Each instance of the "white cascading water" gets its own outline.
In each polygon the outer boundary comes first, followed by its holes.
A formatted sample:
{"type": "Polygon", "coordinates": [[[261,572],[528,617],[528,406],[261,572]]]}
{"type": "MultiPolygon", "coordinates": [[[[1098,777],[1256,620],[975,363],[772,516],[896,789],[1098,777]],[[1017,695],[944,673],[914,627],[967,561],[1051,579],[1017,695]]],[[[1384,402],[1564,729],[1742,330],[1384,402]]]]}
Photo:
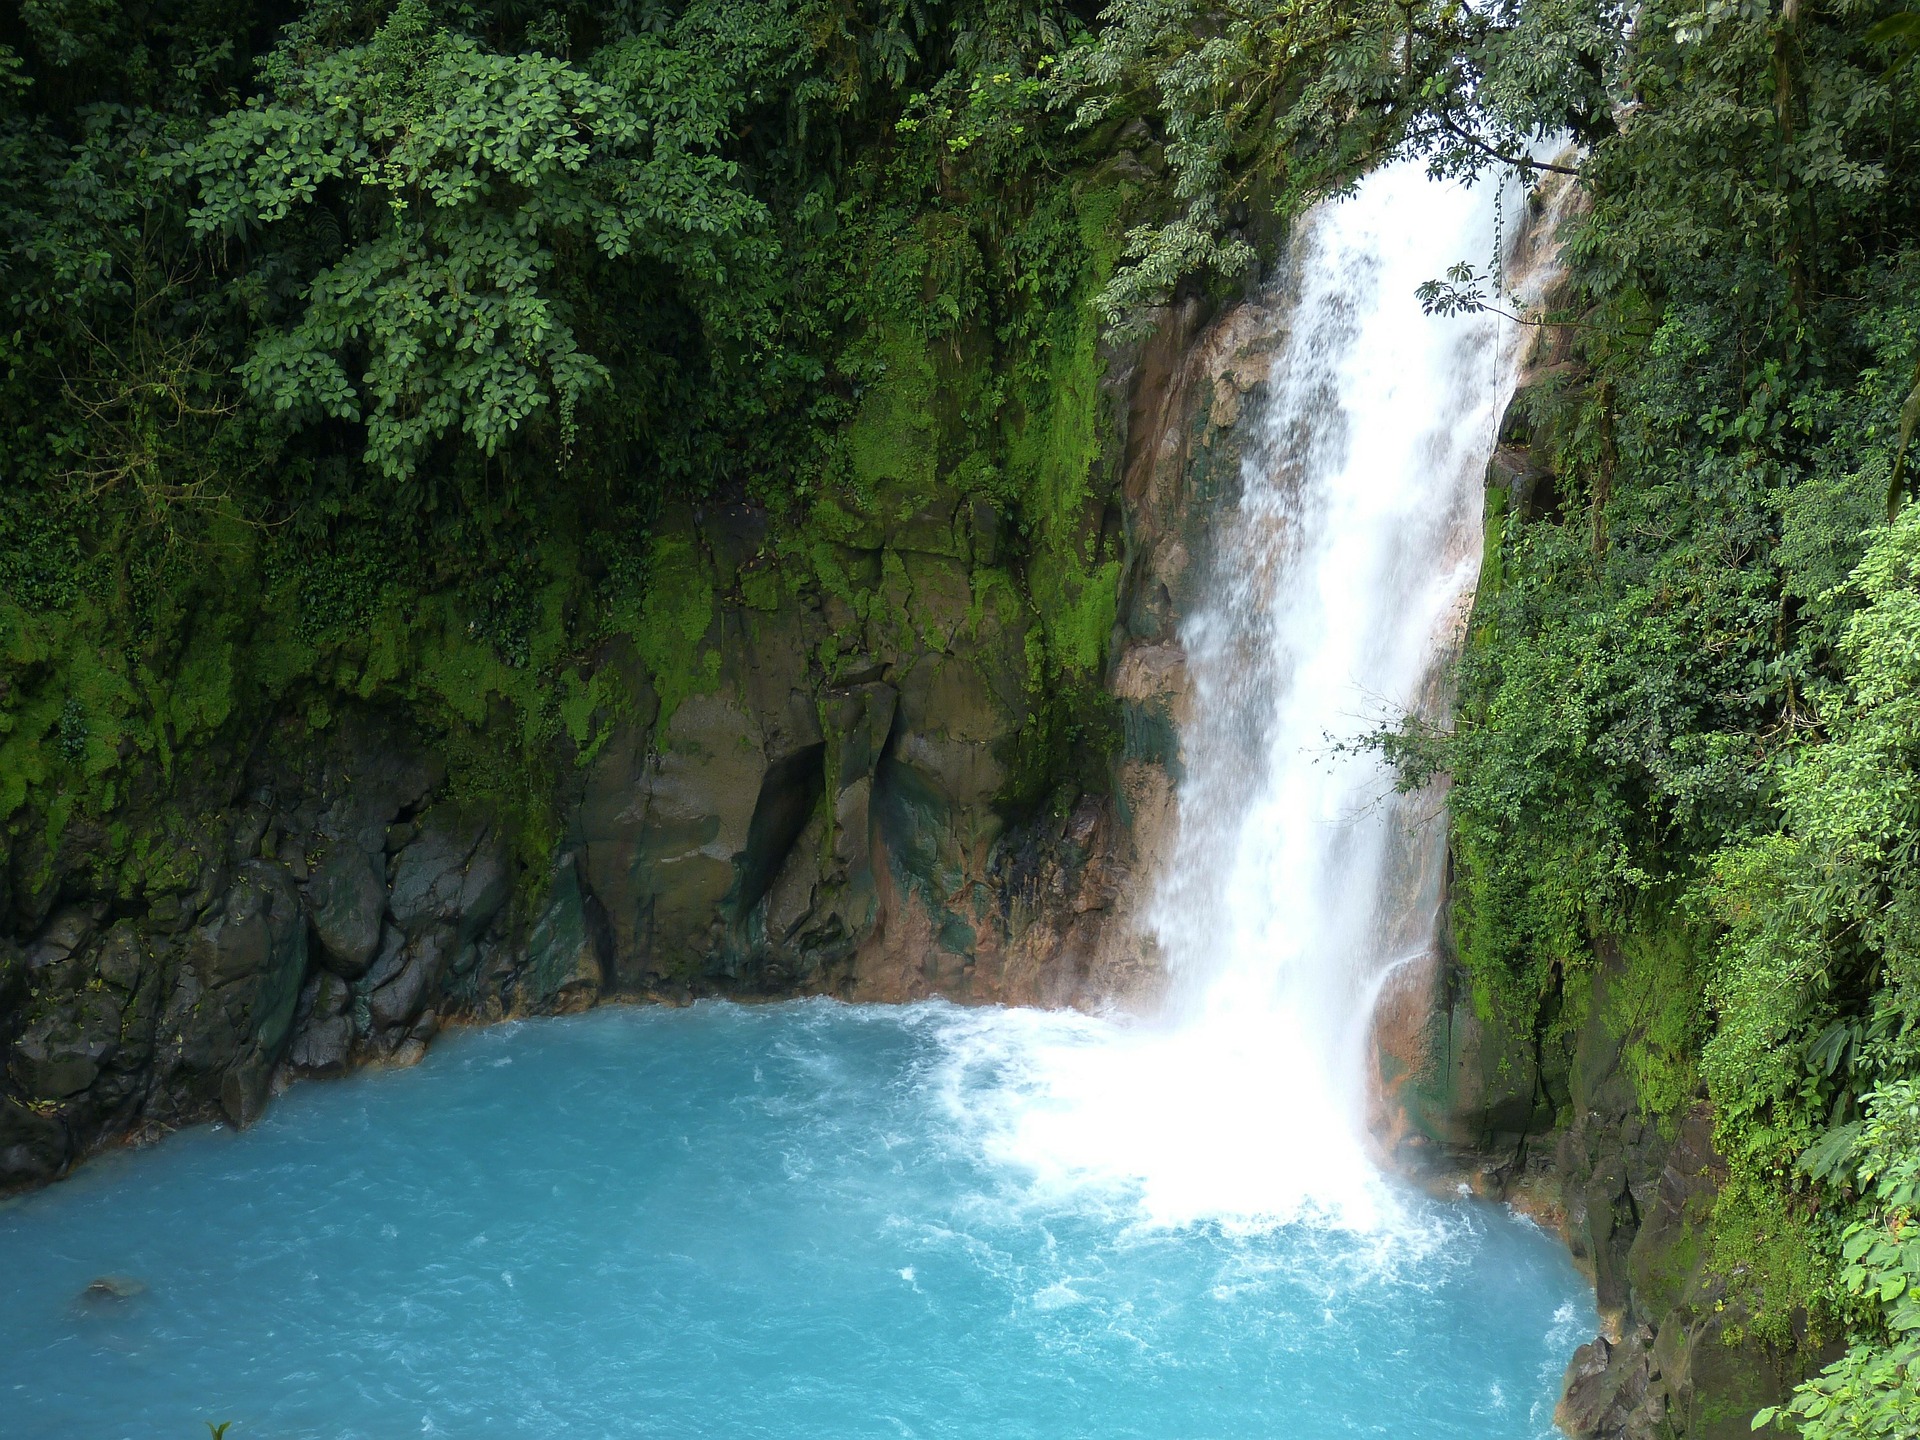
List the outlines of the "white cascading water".
{"type": "Polygon", "coordinates": [[[1203,604],[1183,632],[1193,686],[1175,852],[1151,911],[1172,984],[1164,1015],[1149,1023],[1059,1026],[1038,1016],[994,1058],[1015,1079],[994,1140],[1003,1157],[1060,1186],[1117,1185],[1135,1197],[1149,1222],[1268,1226],[1302,1217],[1363,1231],[1378,1227],[1389,1204],[1364,1142],[1366,1045],[1374,997],[1387,970],[1431,943],[1444,839],[1435,797],[1399,797],[1378,754],[1352,745],[1384,721],[1432,706],[1463,626],[1480,562],[1482,479],[1518,366],[1517,326],[1488,314],[1445,319],[1423,315],[1415,289],[1459,260],[1484,262],[1496,245],[1496,187],[1435,183],[1417,163],[1386,167],[1308,219],[1296,241],[1290,329],[1275,365],[1264,432],[1246,462],[1240,501],[1220,522],[1203,604]]]}

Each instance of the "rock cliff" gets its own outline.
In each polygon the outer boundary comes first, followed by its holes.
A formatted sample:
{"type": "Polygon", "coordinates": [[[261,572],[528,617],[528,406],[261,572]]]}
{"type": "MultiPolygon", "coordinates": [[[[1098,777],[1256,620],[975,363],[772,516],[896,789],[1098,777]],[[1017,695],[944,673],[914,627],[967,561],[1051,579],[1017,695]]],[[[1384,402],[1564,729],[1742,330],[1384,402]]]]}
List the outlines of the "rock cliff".
{"type": "MultiPolygon", "coordinates": [[[[1207,516],[1235,495],[1247,433],[1285,324],[1283,303],[1255,297],[1214,316],[1196,299],[1166,310],[1148,342],[1107,358],[1098,400],[1105,436],[1083,523],[1118,556],[1117,601],[1099,675],[1113,722],[1092,781],[1022,798],[1022,738],[1036,724],[1032,588],[994,510],[947,488],[869,505],[803,566],[768,541],[769,517],[744,504],[671,509],[656,525],[657,556],[684,652],[663,665],[658,640],[617,638],[593,657],[587,693],[600,698],[542,773],[561,823],[544,847],[530,847],[503,813],[450,783],[448,759],[394,707],[368,703],[327,720],[291,707],[233,743],[197,754],[174,782],[129,795],[120,815],[70,828],[39,876],[6,870],[8,936],[0,937],[0,1187],[55,1179],[95,1148],[218,1116],[245,1126],[286,1083],[368,1064],[413,1064],[442,1027],[630,1001],[830,994],[853,1000],[1085,1005],[1147,998],[1162,978],[1135,912],[1171,831],[1187,685],[1177,626],[1208,568],[1207,516]],[[138,829],[137,862],[102,875],[84,862],[110,824],[138,829]]],[[[1594,1279],[1605,1331],[1575,1356],[1557,1418],[1579,1440],[1732,1437],[1798,1370],[1742,1336],[1702,1245],[1721,1169],[1704,1100],[1656,1110],[1627,1062],[1648,1021],[1619,942],[1602,938],[1591,982],[1556,1000],[1524,1031],[1477,997],[1443,930],[1428,958],[1395,974],[1376,1012],[1376,1122],[1396,1163],[1437,1183],[1507,1200],[1559,1231],[1594,1279]]],[[[1535,461],[1517,400],[1488,473],[1489,515],[1545,512],[1555,480],[1535,461]]],[[[1565,362],[1550,344],[1534,356],[1533,381],[1565,362]]]]}
{"type": "MultiPolygon", "coordinates": [[[[1741,1305],[1709,1265],[1714,1204],[1727,1170],[1715,1148],[1713,1110],[1692,1073],[1691,1043],[1699,985],[1686,971],[1692,944],[1674,916],[1654,911],[1641,934],[1593,936],[1591,970],[1556,976],[1555,989],[1522,1021],[1509,1000],[1477,988],[1452,939],[1443,903],[1440,929],[1428,954],[1392,975],[1375,1012],[1373,1093],[1376,1130],[1390,1163],[1446,1193],[1466,1189],[1509,1204],[1559,1234],[1595,1285],[1602,1332],[1577,1352],[1566,1373],[1555,1422],[1574,1440],[1723,1440],[1747,1435],[1756,1409],[1781,1402],[1810,1367],[1809,1357],[1778,1351],[1749,1335],[1741,1305]]],[[[1498,546],[1504,516],[1538,517],[1557,506],[1557,479],[1531,446],[1524,389],[1566,369],[1565,342],[1549,333],[1539,343],[1503,423],[1487,476],[1488,553],[1483,565],[1482,599],[1499,585],[1498,546]]]]}
{"type": "Polygon", "coordinates": [[[1211,326],[1198,300],[1168,311],[1147,343],[1107,358],[1097,397],[1102,439],[1074,524],[1087,557],[1112,556],[1116,595],[1098,669],[1104,730],[1078,735],[1080,784],[1023,776],[1047,675],[1035,666],[1039,559],[1005,533],[1006,517],[944,481],[889,482],[812,527],[806,554],[772,541],[768,516],[743,503],[669,509],[654,526],[652,590],[638,625],[591,656],[576,692],[587,697],[544,769],[523,777],[558,823],[534,835],[493,792],[454,782],[452,757],[394,704],[281,706],[261,722],[148,775],[106,816],[67,822],[50,852],[15,847],[0,882],[0,1188],[54,1179],[96,1147],[220,1115],[244,1126],[293,1078],[417,1060],[441,1027],[632,1000],[826,993],[857,1000],[1086,1004],[1149,991],[1158,973],[1130,918],[1169,819],[1184,685],[1175,625],[1204,558],[1204,512],[1238,479],[1238,426],[1273,345],[1271,316],[1245,305],[1211,326]]]}

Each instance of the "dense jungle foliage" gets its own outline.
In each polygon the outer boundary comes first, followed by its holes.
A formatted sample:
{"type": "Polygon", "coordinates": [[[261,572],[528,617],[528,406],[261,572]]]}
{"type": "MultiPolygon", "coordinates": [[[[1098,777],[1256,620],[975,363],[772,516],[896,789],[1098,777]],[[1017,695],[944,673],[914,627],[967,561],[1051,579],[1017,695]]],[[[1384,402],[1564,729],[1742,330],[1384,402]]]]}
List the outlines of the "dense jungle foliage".
{"type": "MultiPolygon", "coordinates": [[[[13,846],[43,846],[76,807],[107,811],[141,769],[165,768],[241,714],[294,703],[323,725],[330,696],[397,696],[473,752],[473,783],[512,792],[521,764],[599,703],[578,660],[610,626],[629,626],[669,669],[679,653],[647,524],[664,503],[722,497],[765,506],[793,550],[855,512],[936,400],[977,443],[923,462],[1004,512],[1025,547],[1061,711],[1034,764],[1060,763],[1071,709],[1098,673],[1117,569],[1073,530],[1085,439],[1062,414],[1093,407],[1095,321],[1124,340],[1179,286],[1238,284],[1272,226],[1389,155],[1422,154],[1443,174],[1579,175],[1552,322],[1572,353],[1527,394],[1522,427],[1549,474],[1490,518],[1489,560],[1452,730],[1386,736],[1410,783],[1448,771],[1456,831],[1455,931],[1480,999],[1550,1037],[1579,1014],[1601,938],[1619,940],[1647,994],[1634,1078],[1658,1116],[1710,1097],[1728,1164],[1712,1244],[1755,1333],[1781,1346],[1852,1342],[1774,1421],[1818,1437],[1920,1434],[1920,993],[1920,513],[1904,451],[1920,408],[1920,17],[1879,0],[1112,0],[608,0],[598,4],[27,0],[0,19],[0,424],[0,806],[13,846]],[[1147,163],[1113,167],[1120,134],[1147,163]]],[[[1427,294],[1435,309],[1505,304],[1498,268],[1470,256],[1427,294]]]]}
{"type": "MultiPolygon", "coordinates": [[[[291,706],[322,727],[343,701],[398,702],[449,750],[459,786],[521,811],[531,850],[543,844],[539,779],[557,736],[589,748],[593,718],[619,708],[586,659],[609,633],[631,634],[668,701],[704,683],[686,584],[649,529],[663,504],[744,503],[778,517],[771,545],[822,588],[846,585],[820,549],[939,482],[999,514],[1045,627],[1031,685],[1045,702],[1021,773],[1043,788],[1093,706],[1119,566],[1083,524],[1099,360],[1091,295],[1113,270],[1117,216],[1141,186],[1085,162],[1099,147],[1040,101],[1041,73],[1091,14],[1035,0],[629,0],[600,4],[32,0],[0,17],[0,349],[0,595],[4,595],[0,805],[21,886],[46,877],[74,815],[103,816],[208,742],[291,706]]],[[[121,826],[94,865],[108,875],[135,838],[121,826]]]]}

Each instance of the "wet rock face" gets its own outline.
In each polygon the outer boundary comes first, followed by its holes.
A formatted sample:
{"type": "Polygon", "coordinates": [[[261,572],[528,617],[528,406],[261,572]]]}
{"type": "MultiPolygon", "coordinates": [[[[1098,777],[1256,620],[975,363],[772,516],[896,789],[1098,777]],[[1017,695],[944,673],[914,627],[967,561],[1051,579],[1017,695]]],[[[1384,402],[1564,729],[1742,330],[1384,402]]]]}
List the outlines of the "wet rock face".
{"type": "Polygon", "coordinates": [[[1617,1342],[1602,1335],[1578,1348],[1568,1367],[1554,1416],[1555,1424],[1574,1440],[1666,1440],[1681,1432],[1668,1412],[1669,1393],[1663,1384],[1653,1355],[1653,1331],[1642,1325],[1617,1342]]]}
{"type": "Polygon", "coordinates": [[[151,1134],[216,1115],[243,1126],[259,1117],[276,1083],[297,1073],[331,1073],[400,1051],[448,992],[449,955],[498,936],[512,883],[506,849],[485,820],[429,803],[445,773],[391,722],[372,715],[349,720],[297,749],[268,746],[250,769],[216,765],[166,817],[147,873],[115,895],[58,907],[22,942],[0,942],[0,1039],[6,1062],[0,1082],[0,1187],[52,1179],[93,1146],[117,1136],[151,1134]]]}
{"type": "Polygon", "coordinates": [[[1752,1413],[1779,1400],[1815,1361],[1776,1354],[1745,1335],[1744,1312],[1707,1265],[1712,1208],[1726,1169],[1713,1144],[1713,1107],[1697,1098],[1669,1117],[1646,1114],[1623,1059],[1628,1047],[1644,1040],[1615,998],[1628,969],[1619,944],[1600,938],[1584,1018],[1566,1046],[1473,1015],[1465,977],[1441,948],[1428,970],[1384,998],[1377,1028],[1378,1112],[1393,1156],[1403,1169],[1446,1190],[1464,1182],[1482,1195],[1507,1201],[1560,1231],[1576,1261],[1593,1279],[1603,1333],[1578,1351],[1567,1369],[1556,1423],[1575,1440],[1725,1440],[1748,1433],[1752,1413]]]}
{"type": "Polygon", "coordinates": [[[616,638],[584,665],[619,696],[587,718],[590,743],[558,742],[536,846],[508,815],[456,797],[440,747],[391,704],[342,709],[314,728],[290,711],[151,786],[114,821],[140,837],[140,859],[115,876],[87,868],[96,831],[69,825],[51,881],[0,855],[0,1189],[54,1179],[96,1145],[216,1117],[245,1126],[290,1079],[415,1061],[441,1025],[585,1008],[608,998],[825,993],[878,1002],[941,994],[960,1000],[1071,1005],[1150,990],[1158,973],[1133,911],[1170,828],[1186,682],[1177,622],[1206,564],[1206,512],[1236,493],[1242,431],[1255,413],[1275,337],[1270,313],[1243,305],[1213,323],[1193,304],[1168,312],[1145,349],[1111,356],[1100,398],[1105,437],[1076,519],[1087,555],[1125,557],[1103,671],[1122,735],[1105,779],[1046,788],[1021,770],[1042,720],[1034,594],[993,502],[923,474],[869,515],[830,514],[810,537],[815,584],[783,580],[764,516],[741,505],[667,511],[656,537],[676,558],[673,655],[655,634],[616,638]]]}
{"type": "Polygon", "coordinates": [[[380,864],[349,839],[335,845],[308,886],[314,934],[323,966],[347,980],[359,978],[372,962],[379,945],[386,894],[380,864]]]}

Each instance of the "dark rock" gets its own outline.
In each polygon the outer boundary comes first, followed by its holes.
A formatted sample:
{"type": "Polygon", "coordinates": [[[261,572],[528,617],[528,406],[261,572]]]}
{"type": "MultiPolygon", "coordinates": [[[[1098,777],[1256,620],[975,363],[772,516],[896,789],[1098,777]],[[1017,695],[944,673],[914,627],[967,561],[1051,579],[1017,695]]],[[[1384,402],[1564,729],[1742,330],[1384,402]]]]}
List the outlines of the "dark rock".
{"type": "Polygon", "coordinates": [[[837,792],[871,776],[883,751],[894,720],[898,695],[890,685],[871,683],[829,692],[820,703],[826,744],[826,768],[837,792]]]}
{"type": "Polygon", "coordinates": [[[313,907],[313,930],[321,950],[321,963],[350,981],[364,974],[377,952],[387,895],[382,876],[374,861],[355,845],[343,842],[331,850],[308,886],[308,898],[313,907]]]}
{"type": "Polygon", "coordinates": [[[1747,1333],[1743,1307],[1708,1269],[1710,1218],[1726,1167],[1713,1146],[1712,1106],[1697,1100],[1659,1124],[1647,1116],[1623,1056],[1629,1044],[1643,1044],[1621,945],[1601,937],[1584,1016],[1569,1053],[1558,1059],[1535,1036],[1512,1036],[1500,1025],[1468,1024],[1443,992],[1432,1003],[1441,1050],[1454,1066],[1446,1084],[1400,1091],[1421,1139],[1452,1144],[1456,1164],[1482,1144],[1497,1166],[1490,1192],[1526,1202],[1520,1181],[1532,1178],[1531,1161],[1553,1141],[1549,1175],[1564,1206],[1561,1228],[1572,1253],[1593,1275],[1597,1303],[1609,1332],[1625,1336],[1616,1344],[1603,1337],[1580,1349],[1567,1372],[1558,1421],[1577,1440],[1730,1440],[1749,1433],[1750,1416],[1763,1405],[1779,1403],[1794,1378],[1819,1362],[1774,1355],[1747,1333]],[[1523,1122],[1517,1105],[1504,1125],[1519,1125],[1517,1137],[1489,1120],[1488,1086],[1459,1078],[1534,1075],[1536,1102],[1560,1089],[1559,1128],[1548,1135],[1538,1113],[1523,1122]],[[1516,1150],[1530,1159],[1524,1170],[1513,1163],[1516,1150]]]}
{"type": "Polygon", "coordinates": [[[131,1299],[145,1293],[148,1287],[139,1280],[123,1276],[108,1275],[97,1278],[90,1282],[81,1293],[80,1300],[87,1302],[119,1302],[131,1299]]]}
{"type": "Polygon", "coordinates": [[[825,744],[813,744],[767,765],[749,825],[744,850],[735,856],[735,883],[727,901],[731,919],[742,920],[766,895],[816,809],[824,787],[825,744]]]}
{"type": "Polygon", "coordinates": [[[257,888],[241,885],[230,896],[226,910],[190,933],[187,940],[187,961],[210,989],[257,977],[265,970],[271,955],[272,942],[267,915],[257,888]]]}
{"type": "Polygon", "coordinates": [[[178,1124],[217,1103],[235,1125],[249,1125],[265,1105],[269,1076],[291,1031],[306,975],[309,931],[297,890],[281,865],[255,859],[237,867],[226,894],[180,942],[180,963],[156,1031],[155,1065],[169,1082],[158,1095],[152,1118],[178,1124]]]}
{"type": "Polygon", "coordinates": [[[310,981],[302,997],[301,1014],[288,1055],[290,1063],[300,1069],[317,1073],[331,1073],[344,1068],[350,1056],[353,1038],[353,1022],[348,1012],[352,997],[351,987],[343,978],[324,970],[310,981]]]}
{"type": "Polygon", "coordinates": [[[390,981],[405,967],[408,959],[406,936],[400,930],[388,925],[383,931],[377,956],[368,970],[359,980],[358,989],[366,994],[390,981]]]}
{"type": "Polygon", "coordinates": [[[94,972],[108,984],[129,992],[138,989],[142,976],[150,969],[151,961],[147,947],[142,944],[139,928],[130,920],[122,920],[114,925],[103,939],[94,957],[94,972]]]}
{"type": "Polygon", "coordinates": [[[52,918],[26,951],[26,967],[36,988],[57,991],[77,990],[84,985],[88,971],[88,948],[98,926],[94,915],[81,906],[60,911],[52,918]]]}
{"type": "Polygon", "coordinates": [[[288,1060],[297,1068],[315,1073],[332,1073],[344,1069],[351,1052],[353,1036],[353,1026],[350,1017],[343,1015],[315,1016],[296,1035],[288,1051],[288,1060]]]}
{"type": "Polygon", "coordinates": [[[589,918],[574,859],[568,855],[558,869],[549,901],[529,936],[527,955],[527,985],[531,998],[537,1003],[563,1009],[585,1008],[597,998],[603,986],[605,975],[602,947],[589,918]]]}
{"type": "Polygon", "coordinates": [[[1563,1395],[1555,1410],[1554,1421],[1573,1440],[1650,1440],[1663,1414],[1648,1411],[1646,1403],[1653,1380],[1653,1368],[1649,1350],[1650,1332],[1637,1330],[1615,1345],[1602,1336],[1578,1348],[1568,1366],[1563,1384],[1563,1395]]]}
{"type": "Polygon", "coordinates": [[[402,964],[393,977],[372,990],[369,999],[370,1020],[376,1029],[385,1030],[406,1024],[419,1014],[432,987],[439,981],[456,943],[448,932],[436,930],[427,932],[408,943],[402,954],[402,964]]]}
{"type": "Polygon", "coordinates": [[[901,682],[897,728],[890,753],[919,774],[949,805],[969,810],[986,806],[1007,782],[1003,753],[1026,718],[1006,707],[974,663],[956,656],[928,655],[917,661],[901,682]]]}
{"type": "Polygon", "coordinates": [[[603,906],[610,925],[618,983],[627,989],[648,989],[666,974],[695,967],[715,947],[721,926],[721,908],[735,887],[735,857],[746,851],[748,830],[768,765],[760,729],[746,710],[721,695],[695,695],[682,701],[656,742],[635,731],[614,736],[591,767],[577,821],[587,888],[603,906]]]}
{"type": "Polygon", "coordinates": [[[71,1154],[68,1132],[64,1122],[56,1116],[38,1113],[7,1097],[0,1096],[0,1184],[8,1186],[48,1181],[58,1175],[71,1154]]]}
{"type": "Polygon", "coordinates": [[[240,867],[219,914],[188,933],[185,949],[187,963],[210,991],[245,983],[249,989],[243,1007],[266,1048],[278,1046],[290,1025],[306,967],[307,933],[297,891],[283,868],[269,861],[252,861],[240,867]]]}
{"type": "Polygon", "coordinates": [[[455,807],[440,807],[423,818],[419,835],[404,846],[395,857],[387,909],[401,929],[411,936],[434,924],[454,926],[463,942],[479,934],[496,915],[510,892],[506,850],[485,822],[455,807]]]}
{"type": "Polygon", "coordinates": [[[250,1055],[227,1070],[221,1081],[219,1099],[222,1109],[235,1129],[248,1129],[264,1112],[270,1097],[271,1067],[256,1056],[250,1055]]]}
{"type": "Polygon", "coordinates": [[[237,863],[260,857],[261,844],[268,831],[272,816],[272,797],[270,791],[262,791],[248,808],[241,812],[234,827],[231,843],[232,858],[237,863]]]}
{"type": "Polygon", "coordinates": [[[13,1047],[9,1070],[14,1080],[28,1097],[60,1101],[79,1094],[94,1084],[102,1066],[118,1046],[121,1004],[111,992],[96,991],[32,1020],[13,1047]]]}

